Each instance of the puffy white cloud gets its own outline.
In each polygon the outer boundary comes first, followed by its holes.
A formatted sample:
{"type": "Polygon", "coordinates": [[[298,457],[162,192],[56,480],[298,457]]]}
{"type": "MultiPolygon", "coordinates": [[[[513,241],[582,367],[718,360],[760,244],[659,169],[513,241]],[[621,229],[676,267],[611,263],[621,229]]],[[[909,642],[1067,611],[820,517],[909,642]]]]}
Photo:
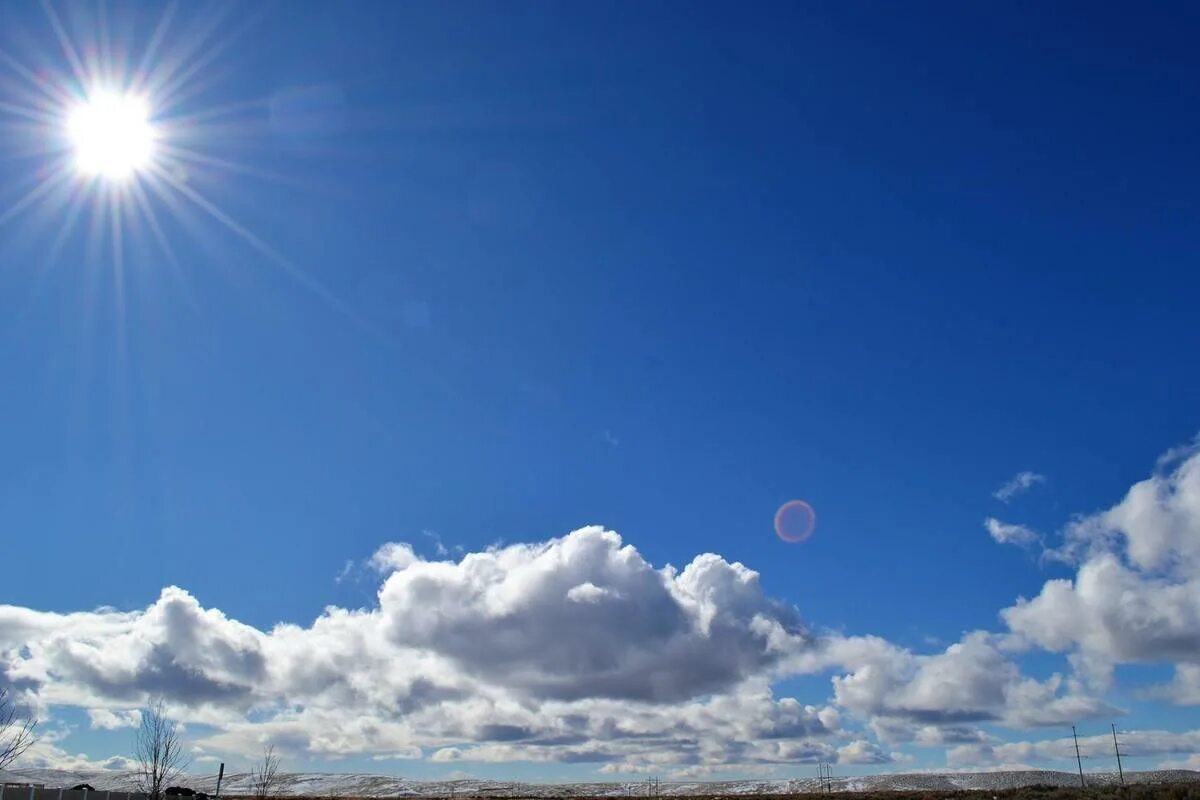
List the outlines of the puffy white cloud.
{"type": "Polygon", "coordinates": [[[1012,544],[1020,546],[1027,546],[1037,542],[1039,538],[1038,534],[1030,528],[1019,524],[1005,523],[993,517],[988,517],[984,522],[984,526],[992,539],[1001,544],[1012,544]]]}
{"type": "MultiPolygon", "coordinates": [[[[43,710],[66,704],[87,710],[93,728],[134,725],[133,709],[152,695],[164,695],[178,718],[212,727],[194,741],[208,754],[256,751],[265,742],[297,755],[426,758],[437,761],[531,761],[592,764],[607,772],[701,775],[723,766],[768,773],[778,765],[824,761],[871,765],[901,758],[882,745],[898,743],[947,748],[952,766],[1018,764],[1054,757],[1056,743],[1004,743],[977,728],[981,722],[1012,728],[1058,726],[1117,713],[1102,696],[1113,665],[1130,661],[1171,662],[1176,677],[1157,694],[1185,705],[1200,701],[1199,455],[1192,452],[1170,473],[1137,484],[1117,507],[1073,522],[1057,555],[1079,566],[1074,579],[1048,581],[1038,595],[1001,612],[1010,633],[971,632],[940,652],[921,654],[878,637],[810,632],[794,609],[765,595],[755,571],[714,554],[701,554],[681,569],[656,567],[614,533],[593,526],[546,542],[495,547],[453,560],[426,561],[405,543],[388,543],[369,560],[384,576],[375,607],[357,610],[329,607],[309,625],[280,624],[267,631],[247,626],[172,586],[144,610],[56,614],[0,605],[0,678],[22,702],[43,710]],[[773,684],[790,675],[830,673],[832,696],[813,704],[775,693],[773,684]],[[1015,658],[1030,646],[1066,654],[1073,671],[1039,680],[1023,675],[1015,658]]],[[[1029,544],[1034,532],[992,519],[985,523],[996,540],[1029,544]]],[[[45,741],[34,756],[42,763],[84,763],[45,741]]],[[[1138,745],[1151,754],[1185,753],[1153,738],[1139,733],[1138,745]]]]}
{"type": "Polygon", "coordinates": [[[1192,578],[1181,580],[1152,576],[1129,569],[1115,554],[1104,553],[1093,556],[1081,566],[1074,580],[1056,580],[1047,582],[1038,596],[1005,610],[1002,616],[1011,629],[1041,647],[1055,651],[1065,651],[1075,648],[1103,663],[1169,661],[1193,662],[1200,659],[1200,579],[1192,578]]]}
{"type": "Polygon", "coordinates": [[[837,704],[872,722],[881,739],[903,742],[914,738],[916,725],[957,726],[971,722],[996,721],[1019,728],[1067,724],[1078,719],[1114,713],[1114,709],[1099,698],[1087,694],[1083,687],[1056,674],[1043,682],[1022,676],[1018,666],[1001,649],[1002,639],[982,631],[970,633],[938,655],[918,655],[876,637],[854,637],[825,643],[827,657],[849,671],[832,679],[837,704]]]}
{"type": "Polygon", "coordinates": [[[1017,496],[1024,493],[1037,484],[1044,483],[1046,479],[1043,475],[1030,471],[1023,471],[1018,473],[994,492],[993,497],[1006,503],[1017,496]]]}
{"type": "Polygon", "coordinates": [[[1200,445],[1186,449],[1187,457],[1179,461],[1184,453],[1172,451],[1170,460],[1159,462],[1174,466],[1172,472],[1156,474],[1132,486],[1120,503],[1105,511],[1076,519],[1066,530],[1064,546],[1053,555],[1063,560],[1079,562],[1103,553],[1122,553],[1133,568],[1141,572],[1195,576],[1200,569],[1200,445]]]}
{"type": "MultiPolygon", "coordinates": [[[[494,548],[453,561],[425,562],[408,545],[386,545],[371,562],[389,571],[375,608],[355,611],[330,607],[309,626],[282,624],[263,632],[202,605],[185,590],[170,586],[145,610],[52,614],[0,606],[0,665],[5,679],[46,708],[68,704],[86,709],[94,728],[115,728],[136,723],[134,708],[155,694],[167,698],[173,716],[215,728],[197,740],[207,753],[254,751],[268,741],[292,753],[331,756],[352,754],[490,760],[621,761],[651,750],[679,763],[770,763],[798,756],[797,741],[841,736],[839,711],[774,696],[769,681],[785,661],[814,646],[794,609],[764,596],[755,572],[712,554],[700,555],[681,570],[653,567],[614,533],[591,527],[545,543],[494,548]]],[[[73,763],[65,753],[42,755],[73,763]]]]}
{"type": "Polygon", "coordinates": [[[96,707],[112,704],[126,707],[143,701],[148,694],[162,694],[184,704],[216,703],[229,706],[246,705],[255,685],[265,678],[265,663],[261,649],[263,635],[255,629],[230,620],[218,610],[204,609],[185,591],[172,587],[164,589],[158,601],[143,612],[118,612],[108,609],[72,614],[55,614],[0,607],[0,663],[9,679],[19,686],[38,687],[37,696],[46,703],[96,707]]]}
{"type": "Polygon", "coordinates": [[[533,545],[515,545],[467,555],[458,562],[415,561],[392,572],[380,592],[380,609],[389,637],[397,646],[429,651],[452,661],[459,670],[534,697],[565,699],[609,697],[671,703],[723,689],[772,667],[789,653],[804,648],[809,640],[794,610],[763,595],[756,572],[712,554],[700,555],[681,571],[655,569],[615,533],[588,527],[561,539],[533,545]]]}
{"type": "Polygon", "coordinates": [[[1156,474],[1134,485],[1119,504],[1093,515],[1077,518],[1065,529],[1063,546],[1047,554],[1052,558],[1079,566],[1073,578],[1047,581],[1037,596],[1028,600],[1023,598],[1000,614],[1010,629],[1025,644],[1067,654],[1078,675],[1099,690],[1111,684],[1114,666],[1124,663],[1166,663],[1175,665],[1175,680],[1151,693],[1182,705],[1200,704],[1200,450],[1194,445],[1172,451],[1159,461],[1159,468],[1172,467],[1172,472],[1156,474]]]}

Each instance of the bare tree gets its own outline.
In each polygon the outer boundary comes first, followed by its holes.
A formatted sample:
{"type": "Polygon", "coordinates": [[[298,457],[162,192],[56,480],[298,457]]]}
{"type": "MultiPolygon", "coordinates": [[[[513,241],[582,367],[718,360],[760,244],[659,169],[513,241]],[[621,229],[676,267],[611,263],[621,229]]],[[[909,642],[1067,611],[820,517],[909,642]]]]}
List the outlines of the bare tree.
{"type": "Polygon", "coordinates": [[[134,755],[137,765],[135,780],[138,790],[148,795],[149,800],[161,800],[164,790],[179,778],[189,764],[178,734],[177,724],[166,717],[164,700],[160,698],[141,711],[141,722],[135,738],[134,755]]]}
{"type": "Polygon", "coordinates": [[[7,688],[0,688],[0,770],[4,770],[19,757],[37,740],[33,732],[37,722],[32,716],[18,717],[15,704],[11,702],[7,688]]]}
{"type": "Polygon", "coordinates": [[[250,776],[250,782],[251,796],[256,800],[272,800],[278,796],[280,791],[279,758],[275,753],[274,745],[265,747],[262,760],[251,769],[250,776]]]}

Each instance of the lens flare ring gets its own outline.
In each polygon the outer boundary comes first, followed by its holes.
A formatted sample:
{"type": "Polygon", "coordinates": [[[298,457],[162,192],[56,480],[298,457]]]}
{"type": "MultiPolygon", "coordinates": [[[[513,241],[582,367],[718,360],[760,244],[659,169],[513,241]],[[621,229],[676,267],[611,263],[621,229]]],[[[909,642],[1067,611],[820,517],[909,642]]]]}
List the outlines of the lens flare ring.
{"type": "Polygon", "coordinates": [[[779,507],[774,518],[774,527],[776,534],[782,541],[792,544],[802,543],[808,539],[815,530],[816,520],[815,512],[811,505],[805,501],[796,499],[788,501],[779,507]]]}

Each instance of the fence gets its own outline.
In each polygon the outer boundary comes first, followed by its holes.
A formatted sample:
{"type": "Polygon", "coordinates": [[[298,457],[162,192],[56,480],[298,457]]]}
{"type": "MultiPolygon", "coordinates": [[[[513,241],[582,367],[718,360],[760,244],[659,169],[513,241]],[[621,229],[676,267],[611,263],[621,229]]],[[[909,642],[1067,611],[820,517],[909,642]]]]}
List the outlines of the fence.
{"type": "Polygon", "coordinates": [[[0,785],[0,800],[148,800],[148,795],[135,792],[109,791],[74,791],[67,789],[50,789],[31,786],[8,786],[0,785]]]}

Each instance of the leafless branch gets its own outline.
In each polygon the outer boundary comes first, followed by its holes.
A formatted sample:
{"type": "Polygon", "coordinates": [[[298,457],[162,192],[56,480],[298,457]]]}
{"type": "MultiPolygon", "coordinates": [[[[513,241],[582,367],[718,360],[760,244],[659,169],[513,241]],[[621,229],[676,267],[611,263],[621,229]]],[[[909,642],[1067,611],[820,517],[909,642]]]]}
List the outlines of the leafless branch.
{"type": "Polygon", "coordinates": [[[33,732],[37,722],[32,716],[24,717],[18,716],[15,704],[11,702],[7,688],[0,688],[0,770],[4,770],[27,750],[37,739],[33,732]]]}

